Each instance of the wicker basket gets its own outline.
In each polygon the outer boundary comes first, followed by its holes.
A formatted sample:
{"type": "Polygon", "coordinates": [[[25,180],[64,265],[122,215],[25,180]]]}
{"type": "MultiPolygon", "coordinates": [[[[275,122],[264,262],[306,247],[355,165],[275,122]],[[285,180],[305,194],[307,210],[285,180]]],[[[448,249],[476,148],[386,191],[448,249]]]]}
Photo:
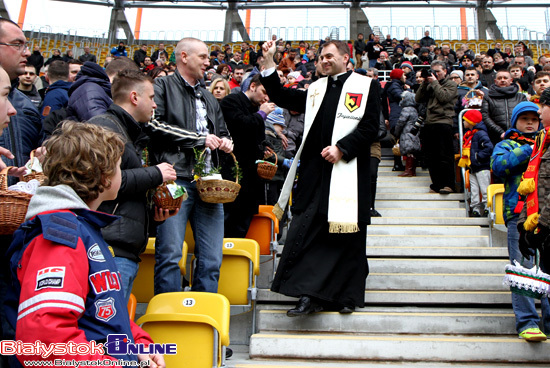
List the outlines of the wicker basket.
{"type": "Polygon", "coordinates": [[[267,157],[275,156],[275,163],[267,161],[260,160],[257,165],[257,172],[260,178],[267,180],[272,180],[275,175],[278,168],[278,157],[270,147],[266,147],[266,150],[271,154],[267,157]]]}
{"type": "Polygon", "coordinates": [[[483,100],[484,94],[482,91],[474,89],[470,89],[466,94],[463,99],[463,107],[467,109],[481,109],[483,100]]]}
{"type": "MultiPolygon", "coordinates": [[[[26,175],[21,178],[22,181],[27,182],[34,179],[38,180],[41,184],[43,184],[46,178],[45,174],[42,172],[38,172],[32,169],[31,173],[26,175]]],[[[34,150],[30,152],[30,157],[29,161],[32,162],[34,158],[35,154],[35,150],[34,150]]]]}
{"type": "Polygon", "coordinates": [[[156,206],[165,210],[174,211],[180,208],[184,200],[187,199],[187,193],[179,197],[174,199],[171,194],[167,186],[168,182],[164,182],[164,183],[157,187],[153,195],[153,200],[156,206]]]}
{"type": "Polygon", "coordinates": [[[547,274],[541,271],[539,267],[539,251],[536,250],[535,260],[536,265],[536,269],[528,269],[524,267],[515,260],[515,264],[508,264],[505,268],[505,276],[502,284],[509,286],[511,291],[514,293],[532,298],[539,299],[550,294],[550,275],[547,274]]]}
{"type": "Polygon", "coordinates": [[[392,148],[392,152],[394,156],[401,156],[400,148],[399,143],[399,139],[394,145],[392,148]]]}
{"type": "Polygon", "coordinates": [[[12,167],[7,167],[0,172],[0,235],[8,235],[13,234],[24,221],[30,199],[33,195],[21,192],[9,190],[7,188],[7,172],[12,167]]]}
{"type": "MultiPolygon", "coordinates": [[[[202,201],[209,203],[229,203],[235,201],[241,187],[238,183],[239,178],[237,173],[235,182],[220,179],[208,180],[197,179],[196,184],[197,190],[202,201]]],[[[237,160],[233,153],[230,153],[236,165],[237,165],[237,160]]]]}

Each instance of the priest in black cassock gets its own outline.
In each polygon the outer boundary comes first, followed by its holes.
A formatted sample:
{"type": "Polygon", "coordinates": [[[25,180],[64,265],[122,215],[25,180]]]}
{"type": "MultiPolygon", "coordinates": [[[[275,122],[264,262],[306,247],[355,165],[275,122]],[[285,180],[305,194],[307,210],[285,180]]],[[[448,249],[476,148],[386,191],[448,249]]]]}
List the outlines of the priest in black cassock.
{"type": "Polygon", "coordinates": [[[377,138],[379,119],[379,86],[369,78],[350,71],[346,72],[346,66],[350,57],[346,43],[339,41],[331,41],[323,45],[319,58],[325,78],[321,78],[310,85],[307,91],[283,88],[280,84],[273,60],[276,45],[270,41],[263,44],[265,60],[261,81],[273,103],[289,110],[305,113],[304,137],[288,175],[274,213],[280,217],[286,207],[295,177],[298,173],[297,186],[293,194],[293,217],[273,284],[271,290],[285,295],[300,298],[297,306],[287,312],[288,316],[304,315],[323,310],[336,310],[342,313],[352,313],[356,307],[363,307],[368,264],[366,253],[366,227],[370,220],[370,175],[369,171],[370,145],[377,138]]]}

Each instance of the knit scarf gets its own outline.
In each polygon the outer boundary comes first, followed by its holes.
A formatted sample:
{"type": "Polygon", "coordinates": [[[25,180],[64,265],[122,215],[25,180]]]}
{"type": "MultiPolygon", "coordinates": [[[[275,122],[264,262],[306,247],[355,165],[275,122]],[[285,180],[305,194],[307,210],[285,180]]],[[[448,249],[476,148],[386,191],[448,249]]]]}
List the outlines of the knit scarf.
{"type": "Polygon", "coordinates": [[[534,138],[530,138],[520,134],[519,133],[515,131],[508,135],[506,139],[509,139],[514,141],[522,145],[526,144],[533,145],[535,144],[535,140],[534,138]]]}
{"type": "MultiPolygon", "coordinates": [[[[329,233],[353,233],[359,231],[358,222],[358,214],[357,159],[355,158],[347,162],[341,160],[333,165],[330,182],[328,211],[329,233]]],[[[364,114],[368,99],[370,84],[372,80],[357,73],[351,73],[344,83],[338,102],[331,142],[333,146],[341,139],[353,131],[357,126],[364,114]]],[[[281,219],[289,199],[296,174],[299,160],[310,130],[323,100],[330,77],[322,78],[310,85],[307,92],[307,97],[304,126],[304,135],[300,146],[286,178],[278,201],[273,210],[274,215],[281,219]]]]}
{"type": "Polygon", "coordinates": [[[524,229],[528,231],[532,231],[537,227],[540,214],[539,213],[539,206],[537,189],[538,185],[538,176],[541,160],[542,157],[548,147],[550,140],[548,137],[549,127],[543,129],[536,138],[533,150],[527,169],[517,190],[520,195],[527,196],[525,202],[527,206],[527,219],[523,225],[524,229]]]}
{"type": "Polygon", "coordinates": [[[479,130],[475,129],[472,129],[474,130],[468,130],[465,134],[463,138],[462,156],[458,164],[459,167],[465,167],[463,168],[469,167],[471,163],[470,156],[471,147],[472,141],[474,134],[479,130]]]}

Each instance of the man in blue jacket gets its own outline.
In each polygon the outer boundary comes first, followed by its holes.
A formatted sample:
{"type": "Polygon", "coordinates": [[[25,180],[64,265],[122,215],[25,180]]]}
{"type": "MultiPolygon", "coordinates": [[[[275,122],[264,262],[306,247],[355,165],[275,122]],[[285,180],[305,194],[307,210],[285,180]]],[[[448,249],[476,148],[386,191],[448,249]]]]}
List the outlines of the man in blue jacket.
{"type": "MultiPolygon", "coordinates": [[[[24,34],[18,25],[9,20],[4,18],[0,18],[0,63],[7,72],[12,83],[12,88],[9,94],[8,98],[18,113],[11,118],[11,124],[5,129],[0,139],[0,146],[10,150],[14,156],[13,160],[3,156],[2,157],[6,165],[21,167],[28,161],[31,151],[40,146],[42,138],[41,120],[38,111],[29,98],[16,88],[18,84],[18,77],[24,74],[28,56],[30,55],[24,34]]],[[[14,177],[10,177],[9,182],[10,186],[18,180],[14,177]]]]}
{"type": "Polygon", "coordinates": [[[69,66],[66,62],[58,60],[51,63],[46,74],[46,78],[50,84],[45,93],[41,111],[42,116],[47,116],[51,112],[56,111],[67,106],[69,98],[68,92],[73,83],[68,81],[69,77],[69,66]]]}

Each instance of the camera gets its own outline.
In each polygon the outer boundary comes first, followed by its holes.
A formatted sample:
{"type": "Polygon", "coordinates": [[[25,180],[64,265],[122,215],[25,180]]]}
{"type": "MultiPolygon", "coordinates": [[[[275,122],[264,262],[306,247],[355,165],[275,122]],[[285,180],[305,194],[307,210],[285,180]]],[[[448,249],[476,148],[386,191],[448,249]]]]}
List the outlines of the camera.
{"type": "Polygon", "coordinates": [[[425,118],[422,116],[420,116],[416,122],[414,124],[413,128],[411,128],[410,133],[414,135],[417,135],[424,124],[424,122],[425,118]]]}
{"type": "Polygon", "coordinates": [[[424,68],[422,69],[421,70],[421,76],[422,78],[426,78],[430,76],[435,75],[435,74],[431,68],[424,68]]]}

